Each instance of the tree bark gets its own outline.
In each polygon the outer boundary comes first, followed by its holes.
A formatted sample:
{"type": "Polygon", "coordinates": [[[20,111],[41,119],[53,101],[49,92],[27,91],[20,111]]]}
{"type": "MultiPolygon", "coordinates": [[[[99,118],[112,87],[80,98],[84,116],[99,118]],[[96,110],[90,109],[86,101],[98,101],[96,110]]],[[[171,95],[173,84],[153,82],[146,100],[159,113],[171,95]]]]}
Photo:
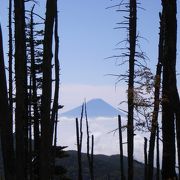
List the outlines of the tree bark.
{"type": "Polygon", "coordinates": [[[28,107],[28,137],[27,141],[28,147],[28,167],[27,165],[28,170],[27,173],[28,171],[29,180],[32,180],[33,176],[32,165],[33,155],[32,151],[33,153],[32,144],[32,82],[31,78],[32,79],[30,75],[29,77],[30,87],[28,97],[29,102],[28,107]]]}
{"type": "Polygon", "coordinates": [[[124,169],[123,154],[123,145],[122,136],[121,121],[121,117],[122,116],[118,115],[118,122],[119,136],[119,141],[120,155],[120,165],[121,179],[124,180],[125,180],[124,169]]]}
{"type": "Polygon", "coordinates": [[[147,163],[147,138],[144,137],[144,180],[147,180],[147,176],[148,178],[147,173],[147,166],[148,168],[147,163]]]}
{"type": "Polygon", "coordinates": [[[162,178],[165,179],[176,179],[175,162],[176,155],[175,146],[175,127],[174,122],[175,124],[174,118],[175,112],[174,103],[175,101],[173,96],[173,92],[175,92],[177,88],[176,85],[176,51],[177,31],[176,8],[176,0],[167,0],[169,1],[162,0],[163,10],[164,10],[165,22],[165,46],[164,50],[163,73],[163,89],[162,93],[163,97],[162,108],[162,124],[163,146],[163,150],[162,173],[162,178]]]}
{"type": "MultiPolygon", "coordinates": [[[[56,150],[57,132],[58,116],[58,112],[59,90],[59,81],[60,83],[59,76],[59,56],[58,58],[59,52],[59,44],[58,27],[58,14],[57,5],[56,3],[55,12],[55,24],[54,33],[55,49],[55,53],[54,51],[55,57],[54,59],[55,63],[55,87],[54,98],[53,105],[52,109],[51,120],[53,124],[52,135],[54,134],[54,138],[53,157],[53,173],[55,169],[55,167],[56,153],[55,155],[56,150]]],[[[52,144],[53,142],[53,135],[52,137],[52,144]]]]}
{"type": "Polygon", "coordinates": [[[13,133],[13,80],[12,73],[13,75],[12,71],[13,57],[13,45],[12,30],[12,0],[9,0],[9,20],[8,24],[9,28],[9,108],[10,118],[12,131],[13,133]]]}
{"type": "Polygon", "coordinates": [[[2,150],[4,169],[5,175],[5,179],[8,180],[14,180],[15,176],[14,165],[14,153],[13,142],[12,125],[10,119],[9,109],[8,102],[8,96],[6,80],[5,68],[4,61],[3,44],[1,27],[0,25],[0,83],[1,81],[0,90],[0,124],[1,134],[0,132],[1,140],[2,150]]]}
{"type": "Polygon", "coordinates": [[[160,14],[160,31],[159,36],[160,34],[159,41],[159,54],[157,67],[156,72],[155,80],[155,84],[154,89],[155,87],[154,98],[154,107],[152,119],[151,131],[150,138],[149,146],[148,163],[148,177],[147,175],[148,180],[152,180],[154,172],[153,173],[154,167],[154,155],[155,139],[157,130],[158,120],[159,106],[160,100],[159,96],[160,96],[161,76],[162,68],[163,55],[164,37],[164,24],[163,15],[160,14]]]}
{"type": "Polygon", "coordinates": [[[55,12],[56,10],[55,19],[55,30],[54,34],[55,46],[55,86],[54,99],[52,111],[51,120],[53,122],[53,126],[56,133],[55,127],[57,126],[56,123],[57,125],[56,118],[57,120],[56,116],[58,116],[58,108],[59,92],[59,81],[60,83],[59,74],[59,68],[60,70],[59,63],[59,56],[58,58],[59,52],[59,44],[58,27],[58,14],[57,5],[56,3],[56,7],[55,12]]]}
{"type": "Polygon", "coordinates": [[[128,92],[128,126],[127,130],[128,148],[128,180],[133,180],[134,172],[133,160],[134,144],[134,71],[135,61],[136,43],[136,34],[137,22],[136,24],[137,18],[137,4],[136,0],[130,0],[130,7],[129,26],[129,42],[130,46],[129,65],[129,73],[128,92]]]}
{"type": "Polygon", "coordinates": [[[85,112],[86,124],[87,140],[87,157],[89,169],[90,175],[90,179],[93,180],[94,180],[94,137],[92,134],[91,139],[92,139],[91,146],[91,155],[89,151],[90,151],[90,142],[89,127],[87,112],[86,103],[85,101],[84,106],[85,112]]]}
{"type": "Polygon", "coordinates": [[[157,156],[156,161],[156,169],[157,167],[156,176],[156,180],[159,180],[160,178],[160,166],[159,153],[159,125],[157,125],[157,138],[156,143],[157,141],[156,145],[157,153],[156,158],[157,156]]]}
{"type": "Polygon", "coordinates": [[[40,158],[40,179],[43,180],[47,180],[51,179],[51,172],[52,152],[52,135],[53,123],[51,120],[50,114],[51,106],[52,84],[52,71],[51,67],[52,59],[52,48],[53,28],[54,24],[56,0],[47,0],[46,6],[46,10],[45,31],[44,39],[43,56],[43,75],[42,94],[41,115],[41,137],[40,158]]]}
{"type": "Polygon", "coordinates": [[[77,145],[78,160],[78,180],[82,180],[83,179],[82,176],[82,167],[81,152],[81,141],[80,137],[81,137],[79,134],[79,123],[77,117],[76,119],[76,131],[77,145]]]}
{"type": "Polygon", "coordinates": [[[34,152],[36,159],[36,163],[35,163],[37,167],[36,168],[36,174],[37,180],[39,179],[39,163],[40,139],[40,132],[39,128],[40,122],[39,124],[40,118],[40,113],[39,115],[38,105],[37,88],[36,81],[35,60],[35,53],[34,36],[34,20],[33,15],[34,5],[31,11],[30,28],[30,45],[31,67],[31,71],[32,89],[32,100],[34,116],[33,118],[34,118],[34,152]]]}
{"type": "Polygon", "coordinates": [[[166,55],[167,61],[169,61],[169,74],[170,90],[171,95],[170,97],[172,107],[173,105],[174,114],[175,112],[176,125],[176,129],[177,147],[178,156],[179,176],[179,180],[180,178],[180,100],[177,86],[176,69],[176,62],[177,56],[176,58],[177,50],[177,20],[176,16],[177,12],[177,2],[176,0],[168,1],[163,0],[163,8],[165,9],[166,13],[166,40],[167,44],[166,55]]]}
{"type": "Polygon", "coordinates": [[[90,163],[91,161],[90,166],[90,174],[91,180],[92,180],[96,179],[94,177],[94,135],[92,135],[91,138],[91,159],[90,163]]]}
{"type": "Polygon", "coordinates": [[[26,160],[25,139],[27,139],[27,137],[25,137],[27,133],[24,131],[28,130],[26,128],[27,122],[26,124],[27,118],[27,84],[26,55],[25,33],[25,13],[24,0],[15,0],[14,2],[15,18],[15,66],[16,88],[16,107],[15,118],[16,140],[16,179],[26,180],[26,160]]]}
{"type": "Polygon", "coordinates": [[[168,67],[164,66],[163,71],[163,88],[162,95],[163,93],[162,112],[162,128],[163,146],[163,151],[162,170],[162,175],[163,179],[173,179],[175,176],[176,178],[175,165],[175,135],[174,117],[173,109],[172,105],[170,103],[170,94],[168,89],[169,87],[168,78],[168,74],[166,70],[166,68],[168,67]]]}

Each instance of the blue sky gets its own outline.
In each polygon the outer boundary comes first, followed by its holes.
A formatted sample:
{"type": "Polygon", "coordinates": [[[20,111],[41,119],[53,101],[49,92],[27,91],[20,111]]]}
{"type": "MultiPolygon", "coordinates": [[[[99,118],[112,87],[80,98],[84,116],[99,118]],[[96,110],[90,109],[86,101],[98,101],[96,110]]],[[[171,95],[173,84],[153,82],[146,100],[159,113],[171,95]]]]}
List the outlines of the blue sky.
{"type": "MultiPolygon", "coordinates": [[[[113,50],[117,47],[115,46],[119,41],[123,40],[126,35],[121,29],[115,31],[116,23],[122,21],[122,14],[115,12],[115,9],[106,9],[106,8],[119,2],[118,0],[75,0],[58,0],[59,10],[59,25],[60,47],[61,79],[61,101],[68,109],[81,103],[84,98],[91,99],[99,96],[115,106],[125,97],[125,85],[120,84],[115,92],[115,83],[116,79],[105,74],[113,73],[117,74],[123,71],[126,67],[115,66],[115,60],[112,59],[106,60],[107,57],[120,54],[118,50],[113,50]],[[122,93],[122,89],[124,89],[124,93],[122,93]]],[[[155,71],[157,59],[158,36],[159,28],[159,16],[158,14],[161,9],[160,0],[141,0],[141,6],[146,10],[138,9],[138,31],[142,37],[146,38],[148,40],[141,40],[141,47],[146,53],[149,58],[148,65],[155,71]]],[[[2,0],[0,8],[0,21],[3,27],[4,43],[5,48],[7,44],[7,10],[8,4],[7,0],[2,0]]],[[[41,0],[41,5],[36,7],[36,11],[42,14],[44,13],[44,0],[41,0]]],[[[178,45],[177,54],[180,50],[179,41],[179,35],[178,36],[178,45]]],[[[179,69],[180,63],[177,63],[177,69],[179,69]]],[[[180,21],[180,14],[178,11],[178,18],[180,21]]],[[[180,1],[178,0],[178,8],[180,5],[180,1]]],[[[180,35],[180,29],[177,30],[180,35]]]]}
{"type": "MultiPolygon", "coordinates": [[[[120,54],[120,52],[115,49],[118,42],[124,39],[126,35],[123,30],[115,30],[116,23],[122,21],[122,14],[116,12],[115,9],[106,9],[106,8],[119,2],[118,0],[91,0],[87,1],[80,0],[74,1],[68,0],[64,1],[60,1],[59,5],[60,15],[60,27],[61,51],[60,49],[61,73],[62,92],[61,94],[62,102],[66,104],[67,102],[67,107],[72,107],[79,104],[85,98],[90,99],[100,97],[109,102],[117,108],[119,103],[126,98],[126,84],[119,84],[115,91],[115,85],[116,79],[105,75],[114,73],[117,74],[122,72],[127,68],[125,67],[115,66],[115,59],[106,60],[107,57],[120,54]]],[[[161,10],[161,5],[160,1],[154,0],[149,1],[147,0],[141,0],[141,6],[146,10],[138,9],[138,33],[147,40],[141,40],[141,47],[146,53],[149,58],[148,65],[154,73],[157,61],[158,44],[159,22],[159,13],[161,10]]],[[[180,63],[177,63],[177,70],[180,66],[180,63]]],[[[178,19],[180,19],[180,13],[178,13],[178,19]]],[[[180,48],[178,42],[178,52],[180,48]]],[[[180,34],[180,30],[178,29],[179,34],[180,34]]],[[[178,2],[178,8],[180,3],[178,2]]]]}
{"type": "MultiPolygon", "coordinates": [[[[85,84],[88,83],[96,85],[103,84],[110,84],[114,83],[112,78],[103,75],[111,73],[118,73],[121,68],[114,66],[115,62],[113,59],[109,60],[105,60],[105,58],[110,56],[119,54],[119,52],[112,49],[116,48],[115,44],[122,40],[126,34],[121,30],[115,30],[112,28],[116,27],[116,23],[122,21],[122,14],[115,12],[115,9],[106,9],[106,7],[110,6],[117,3],[118,1],[101,0],[97,2],[96,0],[88,1],[84,1],[80,0],[75,3],[68,1],[62,1],[60,8],[59,6],[60,12],[61,52],[62,72],[62,82],[81,83],[85,84]]],[[[153,19],[157,19],[159,10],[159,5],[156,0],[155,6],[153,3],[148,4],[148,3],[141,5],[146,7],[152,6],[153,10],[156,9],[156,12],[152,13],[152,8],[150,10],[151,12],[140,10],[140,15],[143,16],[143,22],[140,22],[140,18],[139,16],[140,31],[141,34],[148,39],[156,41],[158,30],[158,21],[153,24],[153,19]],[[151,30],[148,26],[151,22],[151,30]],[[141,31],[146,31],[142,34],[141,31]]],[[[153,51],[157,51],[155,46],[156,42],[152,44],[149,40],[149,42],[143,42],[147,46],[152,45],[153,51]]]]}

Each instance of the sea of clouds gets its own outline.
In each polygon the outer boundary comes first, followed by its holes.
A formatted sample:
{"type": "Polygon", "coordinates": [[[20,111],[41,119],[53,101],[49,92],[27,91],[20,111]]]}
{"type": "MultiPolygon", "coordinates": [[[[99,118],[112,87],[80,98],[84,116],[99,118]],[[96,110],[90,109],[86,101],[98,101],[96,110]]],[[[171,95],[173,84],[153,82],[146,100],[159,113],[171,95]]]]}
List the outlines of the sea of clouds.
{"type": "MultiPolygon", "coordinates": [[[[118,121],[117,117],[113,118],[97,117],[99,118],[89,118],[89,127],[90,135],[94,134],[94,154],[103,154],[108,155],[119,154],[119,135],[117,130],[116,130],[118,126],[118,121]]],[[[67,150],[77,150],[76,135],[76,126],[75,119],[73,118],[60,117],[60,120],[58,126],[58,144],[62,146],[68,146],[67,150]]],[[[148,133],[139,132],[135,132],[134,141],[134,159],[139,160],[137,161],[143,162],[144,160],[144,137],[150,138],[148,133]]],[[[83,120],[83,141],[82,152],[86,152],[87,150],[86,145],[87,141],[86,138],[86,127],[85,120],[83,120]]],[[[125,144],[123,145],[124,155],[127,156],[127,133],[125,129],[123,132],[123,141],[125,144]]],[[[122,119],[122,125],[126,125],[126,119],[124,116],[122,119]]],[[[162,146],[160,142],[160,153],[162,150],[162,146]]]]}

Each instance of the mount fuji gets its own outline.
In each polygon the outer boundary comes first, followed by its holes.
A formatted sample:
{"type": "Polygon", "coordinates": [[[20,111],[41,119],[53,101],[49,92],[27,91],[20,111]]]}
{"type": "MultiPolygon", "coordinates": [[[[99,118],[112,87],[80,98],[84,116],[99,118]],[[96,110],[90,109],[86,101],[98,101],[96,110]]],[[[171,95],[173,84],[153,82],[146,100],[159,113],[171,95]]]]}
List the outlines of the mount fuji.
{"type": "MultiPolygon", "coordinates": [[[[92,118],[103,117],[115,117],[119,115],[124,116],[124,114],[120,111],[115,108],[103,100],[101,99],[93,99],[89,101],[86,104],[87,109],[87,113],[88,117],[92,118]]],[[[80,117],[81,113],[82,106],[79,106],[75,108],[66,112],[61,114],[62,117],[66,117],[73,118],[80,117]]]]}

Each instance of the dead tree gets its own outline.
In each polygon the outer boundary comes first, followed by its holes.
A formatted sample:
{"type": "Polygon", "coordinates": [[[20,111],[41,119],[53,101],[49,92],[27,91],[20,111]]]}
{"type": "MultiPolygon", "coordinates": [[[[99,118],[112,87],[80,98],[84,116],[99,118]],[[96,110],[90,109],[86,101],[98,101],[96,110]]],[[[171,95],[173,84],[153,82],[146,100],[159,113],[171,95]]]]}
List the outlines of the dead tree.
{"type": "Polygon", "coordinates": [[[13,72],[12,74],[13,68],[13,44],[12,27],[12,0],[9,0],[9,12],[8,17],[9,21],[8,21],[9,37],[9,55],[8,53],[9,57],[9,68],[8,66],[9,74],[9,109],[11,125],[12,131],[13,129],[13,72]]]}
{"type": "Polygon", "coordinates": [[[25,32],[25,13],[24,0],[16,0],[15,2],[14,0],[15,21],[15,66],[16,88],[16,106],[15,119],[16,141],[16,179],[26,180],[26,151],[25,142],[27,139],[26,135],[27,133],[27,80],[27,76],[26,57],[26,53],[25,32]]]}
{"type": "Polygon", "coordinates": [[[59,61],[59,56],[58,58],[59,52],[59,44],[58,27],[58,16],[57,5],[56,3],[56,7],[55,22],[54,38],[55,42],[55,53],[54,51],[55,56],[54,61],[55,59],[55,85],[54,100],[52,109],[51,120],[53,123],[55,134],[55,138],[56,140],[57,132],[57,124],[59,104],[58,105],[59,95],[59,85],[60,81],[59,76],[59,68],[60,70],[59,61]]]}
{"type": "Polygon", "coordinates": [[[88,118],[87,111],[86,102],[84,103],[85,111],[86,124],[87,140],[87,156],[89,168],[90,175],[90,179],[93,180],[94,180],[94,157],[93,159],[94,155],[94,137],[92,134],[91,139],[91,155],[90,152],[90,140],[89,127],[88,118]]]}
{"type": "Polygon", "coordinates": [[[177,144],[178,160],[179,180],[180,178],[180,100],[177,85],[176,71],[177,49],[177,20],[176,16],[177,12],[177,0],[168,1],[162,0],[162,4],[165,11],[165,16],[166,16],[165,20],[166,28],[165,32],[166,38],[165,37],[166,42],[165,57],[168,62],[169,62],[169,77],[170,87],[171,97],[170,95],[171,104],[173,107],[175,115],[176,129],[177,144]]]}
{"type": "Polygon", "coordinates": [[[31,104],[32,100],[32,83],[31,76],[29,76],[29,83],[30,81],[28,96],[28,103],[29,101],[28,106],[28,132],[27,147],[28,145],[27,149],[28,153],[27,151],[27,173],[29,177],[29,180],[32,180],[33,176],[33,164],[32,162],[33,158],[33,154],[32,139],[32,116],[33,118],[32,113],[32,102],[31,104]]]}
{"type": "Polygon", "coordinates": [[[91,176],[91,180],[94,180],[94,135],[91,135],[91,162],[90,166],[91,176]]]}
{"type": "Polygon", "coordinates": [[[122,1],[117,5],[111,7],[119,7],[116,11],[125,13],[129,14],[124,16],[123,15],[124,19],[122,22],[118,23],[117,22],[118,26],[116,29],[126,29],[128,33],[128,35],[127,39],[125,39],[119,42],[118,45],[125,44],[125,47],[116,48],[120,50],[123,52],[119,55],[110,57],[110,58],[114,58],[122,60],[123,61],[120,61],[119,65],[123,65],[127,63],[128,61],[128,68],[127,66],[128,72],[127,70],[125,74],[112,75],[117,77],[118,78],[117,83],[118,83],[123,80],[124,80],[129,83],[128,84],[127,95],[128,93],[127,103],[128,107],[127,114],[128,119],[127,126],[127,138],[128,146],[127,144],[128,164],[128,180],[133,180],[134,172],[133,162],[134,146],[134,123],[135,97],[135,93],[136,89],[134,83],[135,85],[135,77],[139,77],[139,75],[135,75],[137,71],[135,71],[135,66],[136,66],[142,70],[145,66],[140,62],[138,62],[136,58],[143,59],[145,59],[144,56],[143,52],[138,52],[137,48],[137,36],[138,38],[137,31],[137,1],[135,0],[128,0],[127,2],[123,1],[122,1]],[[128,43],[128,48],[127,46],[128,43]]]}
{"type": "Polygon", "coordinates": [[[76,131],[77,143],[78,163],[78,179],[81,180],[83,179],[82,172],[82,155],[81,157],[82,145],[83,134],[82,127],[82,123],[84,112],[84,102],[82,105],[81,113],[80,122],[79,122],[77,117],[76,119],[76,131]]]}
{"type": "Polygon", "coordinates": [[[52,84],[52,70],[51,66],[52,60],[52,46],[53,32],[54,22],[56,11],[56,5],[57,1],[55,0],[47,0],[46,6],[46,10],[45,31],[44,37],[43,58],[43,73],[42,94],[41,115],[41,135],[40,156],[40,179],[43,180],[47,180],[51,179],[51,171],[52,151],[52,139],[53,133],[52,131],[53,127],[53,123],[51,120],[50,114],[51,106],[52,84]]]}
{"type": "Polygon", "coordinates": [[[157,138],[156,143],[157,141],[156,146],[156,151],[157,149],[156,154],[157,152],[156,161],[156,169],[157,167],[156,176],[156,180],[159,180],[160,178],[160,166],[159,153],[159,126],[157,123],[157,136],[156,140],[157,138]]]}
{"type": "Polygon", "coordinates": [[[137,4],[136,0],[130,0],[129,8],[130,12],[129,19],[129,52],[130,50],[129,57],[129,70],[128,89],[128,126],[127,131],[128,149],[128,180],[133,180],[134,172],[133,160],[134,144],[134,77],[135,71],[134,73],[135,61],[136,45],[136,41],[137,33],[136,35],[137,27],[137,23],[136,25],[137,19],[137,4]]]}
{"type": "Polygon", "coordinates": [[[175,162],[176,157],[175,144],[175,121],[174,117],[175,113],[175,105],[176,100],[173,99],[177,96],[176,91],[177,91],[176,78],[176,53],[177,31],[176,8],[176,0],[168,1],[162,0],[163,10],[164,14],[165,30],[165,38],[163,66],[163,77],[162,100],[162,126],[163,148],[162,171],[162,178],[165,179],[176,179],[175,162]]]}
{"type": "Polygon", "coordinates": [[[148,161],[148,177],[147,175],[148,180],[152,180],[154,172],[153,173],[154,167],[154,155],[155,139],[157,130],[158,122],[159,107],[160,101],[160,92],[161,80],[162,64],[163,58],[164,40],[164,26],[163,15],[160,14],[160,21],[159,46],[159,54],[157,67],[156,71],[155,82],[154,89],[155,87],[154,98],[154,108],[152,116],[152,122],[151,126],[149,146],[148,161]]]}
{"type": "Polygon", "coordinates": [[[6,78],[4,61],[3,44],[2,36],[1,25],[0,27],[0,71],[0,80],[1,84],[0,89],[0,118],[1,116],[0,125],[0,131],[2,150],[3,159],[5,178],[7,180],[13,180],[15,179],[14,160],[14,155],[13,140],[12,123],[10,117],[8,101],[8,96],[6,78]]]}
{"type": "Polygon", "coordinates": [[[120,155],[120,165],[121,179],[124,180],[125,180],[124,169],[123,154],[123,148],[122,133],[121,118],[120,114],[119,116],[118,114],[118,122],[119,136],[119,141],[120,155]]]}
{"type": "Polygon", "coordinates": [[[82,164],[81,153],[81,149],[82,145],[81,147],[82,138],[81,140],[82,135],[81,137],[82,131],[79,130],[79,125],[78,118],[76,118],[76,131],[77,145],[78,160],[78,180],[82,180],[83,179],[82,174],[82,164]]]}
{"type": "MultiPolygon", "coordinates": [[[[58,58],[59,52],[59,44],[58,27],[58,14],[57,5],[56,3],[56,7],[55,12],[56,10],[55,17],[55,26],[54,31],[55,49],[55,53],[54,51],[55,57],[54,56],[55,66],[55,88],[53,104],[51,116],[51,120],[53,124],[52,135],[54,131],[54,136],[53,153],[53,169],[55,172],[55,168],[56,152],[55,154],[56,150],[57,132],[58,116],[59,102],[58,104],[59,98],[59,85],[60,81],[59,76],[59,68],[60,70],[59,63],[59,56],[58,58]]],[[[52,144],[53,142],[53,135],[52,137],[52,144]]]]}
{"type": "MultiPolygon", "coordinates": [[[[38,107],[38,98],[37,93],[38,89],[37,87],[37,83],[36,78],[37,80],[36,74],[35,49],[35,45],[34,40],[35,42],[34,35],[34,19],[33,15],[34,7],[36,6],[33,6],[31,10],[30,17],[30,33],[29,37],[30,51],[30,60],[31,64],[30,71],[31,81],[30,81],[32,85],[31,84],[32,92],[32,103],[33,117],[34,123],[33,121],[34,137],[34,154],[36,161],[36,166],[40,167],[39,166],[39,155],[40,139],[39,135],[40,136],[39,124],[40,115],[38,107]]],[[[39,168],[32,167],[34,168],[32,169],[36,169],[36,176],[39,177],[39,168]]]]}
{"type": "Polygon", "coordinates": [[[147,166],[148,168],[147,163],[147,138],[144,137],[144,180],[147,180],[147,176],[148,178],[147,173],[147,166]]]}

